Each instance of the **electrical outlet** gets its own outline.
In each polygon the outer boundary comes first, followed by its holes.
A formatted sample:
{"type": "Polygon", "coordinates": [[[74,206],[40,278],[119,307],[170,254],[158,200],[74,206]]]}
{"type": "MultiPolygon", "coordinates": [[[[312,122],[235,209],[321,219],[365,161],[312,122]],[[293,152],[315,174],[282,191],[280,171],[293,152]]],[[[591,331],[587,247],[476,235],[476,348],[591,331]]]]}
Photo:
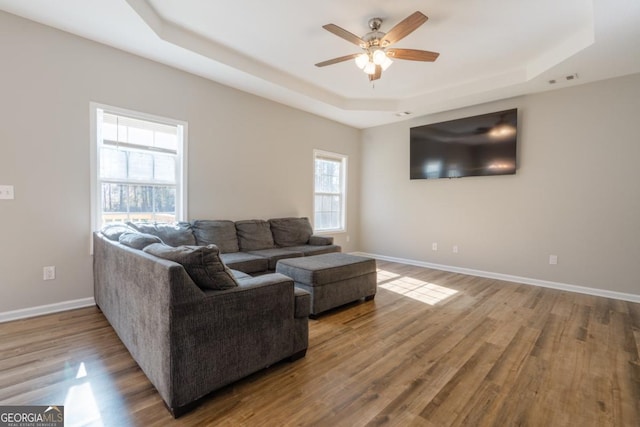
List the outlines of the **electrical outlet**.
{"type": "Polygon", "coordinates": [[[5,199],[9,200],[14,199],[14,186],[12,185],[0,185],[0,199],[5,199]]]}
{"type": "Polygon", "coordinates": [[[433,244],[432,242],[432,249],[433,251],[437,251],[438,249],[438,245],[435,241],[433,244]]]}
{"type": "Polygon", "coordinates": [[[557,265],[558,263],[558,256],[556,255],[550,255],[549,258],[549,264],[552,265],[557,265]]]}
{"type": "Polygon", "coordinates": [[[43,280],[54,280],[55,278],[55,266],[47,266],[43,267],[43,280]]]}
{"type": "Polygon", "coordinates": [[[459,251],[458,245],[454,245],[452,249],[452,252],[457,254],[459,251]]]}

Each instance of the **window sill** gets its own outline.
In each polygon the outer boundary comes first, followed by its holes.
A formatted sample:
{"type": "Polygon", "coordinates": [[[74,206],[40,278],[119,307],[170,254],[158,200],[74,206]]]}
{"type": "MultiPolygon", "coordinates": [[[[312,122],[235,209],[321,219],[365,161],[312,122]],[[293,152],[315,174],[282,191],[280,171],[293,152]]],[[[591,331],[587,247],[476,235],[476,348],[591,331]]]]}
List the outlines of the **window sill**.
{"type": "Polygon", "coordinates": [[[346,229],[336,229],[334,230],[314,230],[314,233],[312,234],[319,235],[338,234],[345,234],[347,233],[346,229]]]}

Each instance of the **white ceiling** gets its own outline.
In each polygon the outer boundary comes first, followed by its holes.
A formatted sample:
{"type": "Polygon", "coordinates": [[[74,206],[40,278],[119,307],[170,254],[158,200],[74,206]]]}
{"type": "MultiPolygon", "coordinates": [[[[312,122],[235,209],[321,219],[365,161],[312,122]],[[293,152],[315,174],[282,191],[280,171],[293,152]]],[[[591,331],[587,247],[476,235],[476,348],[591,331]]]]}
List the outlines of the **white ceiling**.
{"type": "Polygon", "coordinates": [[[296,0],[0,0],[2,10],[196,74],[212,80],[359,128],[369,127],[406,119],[395,114],[406,110],[417,116],[504,98],[640,72],[640,0],[477,0],[423,1],[399,0],[326,0],[313,2],[296,0]],[[357,52],[359,48],[323,29],[321,25],[333,23],[361,37],[368,31],[367,21],[374,16],[384,19],[381,30],[385,32],[417,9],[428,16],[428,21],[393,47],[440,51],[440,57],[433,63],[396,60],[373,86],[351,60],[319,69],[314,63],[357,52]],[[567,81],[564,76],[578,73],[578,80],[567,81]],[[549,79],[557,79],[558,83],[550,86],[549,79]]]}

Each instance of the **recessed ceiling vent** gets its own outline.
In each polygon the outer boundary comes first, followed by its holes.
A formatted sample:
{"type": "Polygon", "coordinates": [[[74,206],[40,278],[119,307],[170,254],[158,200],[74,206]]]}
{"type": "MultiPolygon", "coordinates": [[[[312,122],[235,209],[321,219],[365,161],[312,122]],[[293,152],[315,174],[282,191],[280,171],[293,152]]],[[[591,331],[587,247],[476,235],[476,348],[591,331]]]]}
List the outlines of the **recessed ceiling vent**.
{"type": "Polygon", "coordinates": [[[547,82],[552,85],[558,83],[560,83],[564,81],[570,81],[577,80],[578,78],[578,74],[576,73],[572,73],[574,74],[567,75],[563,77],[551,79],[547,82]]]}

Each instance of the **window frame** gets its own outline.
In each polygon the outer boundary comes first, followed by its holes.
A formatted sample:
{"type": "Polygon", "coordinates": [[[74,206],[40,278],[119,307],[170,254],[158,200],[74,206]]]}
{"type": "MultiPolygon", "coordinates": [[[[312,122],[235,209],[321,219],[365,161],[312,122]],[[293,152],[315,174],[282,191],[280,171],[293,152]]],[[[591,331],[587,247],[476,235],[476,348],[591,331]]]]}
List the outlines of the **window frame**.
{"type": "Polygon", "coordinates": [[[313,203],[313,225],[315,234],[324,234],[347,233],[347,185],[348,155],[318,149],[314,149],[313,152],[313,203]],[[332,229],[316,229],[316,195],[321,194],[329,194],[316,191],[315,178],[316,180],[315,165],[317,159],[323,159],[340,162],[341,164],[340,172],[341,202],[341,208],[340,227],[332,229]]]}
{"type": "Polygon", "coordinates": [[[176,194],[175,198],[176,210],[176,221],[183,221],[187,216],[187,156],[188,134],[188,123],[184,121],[121,108],[94,102],[90,102],[90,141],[91,205],[91,231],[97,231],[102,227],[101,190],[102,180],[99,176],[100,172],[100,159],[98,127],[98,110],[105,112],[141,120],[181,127],[182,133],[178,132],[178,139],[176,170],[176,194]]]}

